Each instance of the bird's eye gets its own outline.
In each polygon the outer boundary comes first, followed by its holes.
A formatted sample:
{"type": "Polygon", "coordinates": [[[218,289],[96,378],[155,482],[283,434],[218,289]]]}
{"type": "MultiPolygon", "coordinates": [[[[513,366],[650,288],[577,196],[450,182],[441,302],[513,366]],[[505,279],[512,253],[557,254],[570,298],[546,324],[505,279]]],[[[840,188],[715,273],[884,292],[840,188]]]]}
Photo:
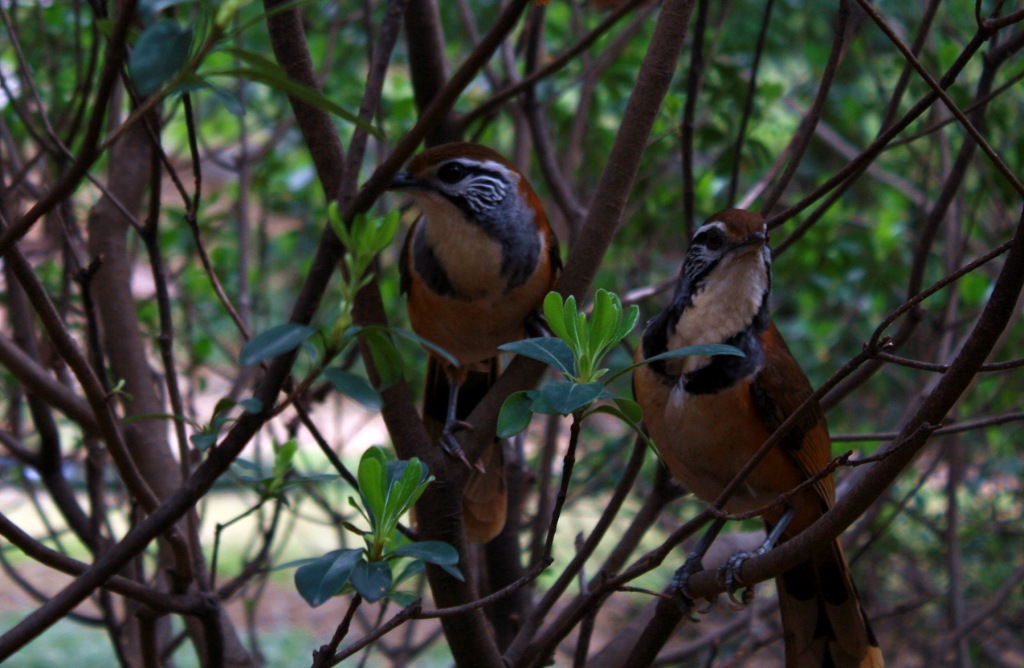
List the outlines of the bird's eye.
{"type": "Polygon", "coordinates": [[[453,184],[462,180],[465,176],[467,172],[466,168],[461,164],[457,162],[449,162],[439,168],[437,175],[440,180],[447,184],[453,184]]]}
{"type": "Polygon", "coordinates": [[[726,238],[724,231],[716,227],[712,227],[701,234],[704,238],[701,240],[703,244],[708,250],[717,251],[725,244],[726,238]]]}

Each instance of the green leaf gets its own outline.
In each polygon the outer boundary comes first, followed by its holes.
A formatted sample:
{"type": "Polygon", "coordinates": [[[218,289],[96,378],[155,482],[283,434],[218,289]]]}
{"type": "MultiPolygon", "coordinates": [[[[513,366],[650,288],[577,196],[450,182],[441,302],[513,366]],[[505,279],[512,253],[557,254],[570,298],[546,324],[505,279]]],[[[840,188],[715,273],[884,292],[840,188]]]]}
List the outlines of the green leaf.
{"type": "Polygon", "coordinates": [[[274,479],[282,479],[291,467],[291,464],[298,447],[297,441],[293,438],[287,441],[279,447],[275,448],[275,458],[273,467],[274,479]]]}
{"type": "Polygon", "coordinates": [[[195,448],[199,450],[204,450],[214,445],[217,441],[218,433],[213,432],[194,434],[190,436],[190,440],[195,448]]]}
{"type": "Polygon", "coordinates": [[[407,507],[408,500],[414,493],[421,479],[423,468],[418,459],[414,458],[406,461],[402,460],[388,462],[387,483],[387,493],[385,507],[385,517],[387,522],[397,521],[407,507]]]}
{"type": "Polygon", "coordinates": [[[291,477],[286,481],[278,482],[272,491],[276,492],[285,489],[293,487],[302,486],[308,487],[312,483],[336,482],[340,480],[340,475],[336,474],[311,474],[307,475],[299,475],[291,477]]]}
{"type": "Polygon", "coordinates": [[[518,391],[507,397],[500,410],[497,422],[496,430],[498,438],[512,438],[526,429],[531,421],[533,413],[533,399],[527,391],[518,391]]]}
{"type": "Polygon", "coordinates": [[[311,607],[317,607],[336,595],[349,580],[356,565],[362,563],[363,549],[346,549],[332,551],[297,569],[294,578],[296,589],[311,607]]]}
{"type": "Polygon", "coordinates": [[[237,402],[233,398],[226,396],[219,399],[215,405],[213,412],[213,416],[222,416],[236,406],[237,402]]]}
{"type": "Polygon", "coordinates": [[[155,413],[143,413],[125,417],[120,420],[121,425],[126,425],[141,421],[154,420],[172,420],[181,422],[192,425],[196,425],[193,421],[186,417],[181,415],[165,413],[155,413]]]}
{"type": "Polygon", "coordinates": [[[629,334],[635,328],[640,316],[640,311],[638,306],[634,304],[629,307],[626,315],[614,337],[613,345],[617,344],[629,334]]]}
{"type": "Polygon", "coordinates": [[[172,19],[162,19],[145,30],[139,38],[134,47],[128,63],[129,73],[140,95],[146,96],[156,91],[184,66],[188,59],[193,37],[192,27],[183,27],[172,19]]]}
{"type": "Polygon", "coordinates": [[[720,344],[704,344],[700,345],[687,346],[662,353],[646,359],[643,363],[649,363],[653,361],[657,361],[689,356],[733,355],[734,356],[744,357],[745,353],[740,349],[730,345],[720,344]]]}
{"type": "Polygon", "coordinates": [[[261,472],[262,470],[261,466],[255,462],[238,457],[234,460],[233,465],[238,467],[244,469],[257,472],[261,472]]]}
{"type": "Polygon", "coordinates": [[[422,494],[426,487],[433,479],[424,463],[415,456],[408,460],[401,460],[388,462],[387,482],[387,498],[385,504],[385,516],[382,520],[382,524],[388,531],[392,530],[402,515],[409,510],[422,494]]]}
{"type": "Polygon", "coordinates": [[[554,415],[559,413],[545,402],[545,401],[539,390],[534,389],[526,392],[532,401],[531,411],[535,414],[554,415]]]}
{"type": "MultiPolygon", "coordinates": [[[[596,294],[590,321],[590,328],[588,345],[591,353],[596,357],[600,351],[611,341],[621,317],[621,304],[616,296],[606,290],[599,289],[596,294]]],[[[599,360],[595,359],[595,363],[599,360]]]]}
{"type": "Polygon", "coordinates": [[[123,378],[118,380],[114,387],[110,391],[110,395],[121,395],[129,401],[133,401],[133,395],[125,391],[126,382],[123,378]]]}
{"type": "Polygon", "coordinates": [[[438,565],[453,565],[459,563],[459,555],[457,550],[448,543],[440,541],[420,541],[401,546],[392,551],[391,555],[406,557],[410,557],[438,565]]]}
{"type": "Polygon", "coordinates": [[[237,95],[237,91],[230,90],[222,86],[215,85],[199,75],[192,72],[182,72],[178,76],[174,85],[167,89],[165,94],[169,97],[201,90],[210,92],[212,101],[223,106],[228,113],[237,118],[244,116],[245,108],[237,95]]]}
{"type": "Polygon", "coordinates": [[[340,355],[355,338],[359,334],[364,330],[364,327],[351,324],[351,317],[342,316],[338,318],[332,326],[332,330],[329,339],[334,350],[340,355]]]}
{"type": "Polygon", "coordinates": [[[722,355],[745,356],[743,351],[733,346],[722,344],[703,344],[692,346],[687,346],[662,353],[633,364],[619,370],[605,382],[609,383],[613,380],[643,365],[656,361],[696,355],[722,355]]]}
{"type": "MultiPolygon", "coordinates": [[[[401,607],[407,607],[420,600],[422,597],[416,594],[401,591],[391,592],[389,599],[397,605],[401,607]]],[[[423,563],[421,562],[411,562],[414,563],[423,563]]]]}
{"type": "Polygon", "coordinates": [[[366,510],[363,505],[356,501],[355,497],[349,496],[347,499],[349,506],[355,510],[365,519],[372,525],[373,521],[368,515],[366,510]]]}
{"type": "Polygon", "coordinates": [[[385,509],[387,488],[386,475],[388,463],[383,449],[373,446],[364,452],[360,460],[357,473],[359,488],[367,508],[370,513],[370,519],[376,529],[383,518],[385,509]]]}
{"type": "Polygon", "coordinates": [[[331,367],[323,373],[333,387],[342,394],[353,399],[369,410],[376,412],[380,410],[382,403],[380,395],[370,384],[366,379],[356,374],[337,368],[331,367]]]}
{"type": "Polygon", "coordinates": [[[563,340],[569,341],[568,331],[565,322],[563,310],[563,302],[560,294],[551,290],[546,296],[543,303],[543,309],[546,321],[553,334],[563,340]]]}
{"type": "Polygon", "coordinates": [[[109,18],[99,18],[95,20],[95,27],[101,36],[108,37],[113,33],[114,21],[109,18]]]}
{"type": "Polygon", "coordinates": [[[287,562],[276,564],[273,566],[266,569],[269,572],[278,571],[314,563],[319,558],[303,558],[301,559],[291,560],[287,562]]]}
{"type": "Polygon", "coordinates": [[[246,3],[245,0],[224,0],[219,4],[214,20],[214,24],[217,30],[223,32],[229,25],[237,14],[246,3]]]}
{"type": "Polygon", "coordinates": [[[415,342],[439,356],[444,360],[454,366],[459,366],[458,360],[450,353],[438,345],[419,336],[413,332],[405,329],[397,328],[390,328],[390,331],[399,336],[415,342]]]}
{"type": "Polygon", "coordinates": [[[578,325],[578,317],[575,297],[571,295],[566,300],[564,305],[563,314],[566,331],[566,336],[564,338],[577,356],[583,354],[578,325]]]}
{"type": "MultiPolygon", "coordinates": [[[[365,213],[356,214],[351,223],[351,237],[350,248],[361,263],[368,264],[377,252],[390,243],[388,238],[381,247],[379,235],[382,226],[387,222],[384,217],[375,216],[365,213]]],[[[397,210],[391,212],[397,214],[397,210]]]]}
{"type": "Polygon", "coordinates": [[[392,209],[382,218],[377,219],[375,227],[375,234],[371,248],[374,254],[381,252],[391,244],[397,232],[400,221],[400,217],[398,209],[392,209]]]}
{"type": "Polygon", "coordinates": [[[575,374],[575,360],[572,351],[567,343],[560,338],[538,337],[512,342],[499,346],[500,350],[510,352],[541,361],[553,367],[566,375],[571,376],[575,374]]]}
{"type": "Polygon", "coordinates": [[[346,521],[342,521],[342,527],[347,530],[361,537],[371,533],[358,527],[350,522],[346,521]]]}
{"type": "Polygon", "coordinates": [[[409,507],[418,499],[417,491],[424,482],[430,477],[428,467],[417,457],[413,457],[408,460],[406,468],[399,483],[399,491],[404,506],[409,507]]]}
{"type": "Polygon", "coordinates": [[[146,24],[150,23],[155,16],[164,9],[174,6],[185,4],[191,4],[197,0],[140,0],[138,4],[139,13],[143,23],[146,24]]]}
{"type": "Polygon", "coordinates": [[[452,577],[460,581],[464,583],[465,579],[461,572],[456,566],[442,564],[438,566],[452,577]]]}
{"type": "Polygon", "coordinates": [[[610,397],[615,405],[601,404],[595,406],[589,414],[594,413],[602,413],[611,415],[621,420],[634,429],[639,430],[642,417],[642,412],[639,404],[631,400],[620,397],[610,397]]]}
{"type": "Polygon", "coordinates": [[[351,574],[351,582],[356,591],[369,602],[376,602],[386,595],[391,586],[392,576],[389,565],[385,562],[369,562],[361,560],[355,564],[351,574]]]}
{"type": "Polygon", "coordinates": [[[631,424],[638,424],[642,419],[642,409],[638,403],[630,399],[622,397],[614,397],[613,400],[618,408],[631,424]]]}
{"type": "Polygon", "coordinates": [[[418,559],[414,559],[406,564],[404,568],[400,571],[399,575],[394,578],[394,585],[396,586],[402,582],[410,578],[425,572],[425,563],[418,559]]]}
{"type": "Polygon", "coordinates": [[[379,130],[361,120],[354,114],[346,110],[316,90],[299,82],[288,79],[284,72],[274,65],[274,70],[263,70],[255,68],[228,68],[203,71],[204,76],[209,77],[219,76],[242,79],[264,84],[289,96],[300,100],[322,111],[332,114],[364,129],[374,136],[380,138],[381,134],[379,130]]]}
{"type": "Polygon", "coordinates": [[[246,413],[253,414],[257,414],[262,411],[262,403],[259,399],[253,398],[249,398],[238,401],[238,405],[243,408],[246,413]]]}
{"type": "Polygon", "coordinates": [[[414,491],[410,496],[405,507],[404,512],[411,508],[418,500],[422,495],[428,485],[436,479],[431,475],[427,475],[417,486],[414,491]]]}
{"type": "Polygon", "coordinates": [[[386,389],[403,378],[403,366],[401,357],[393,343],[383,330],[367,327],[361,333],[373,359],[374,366],[380,378],[380,389],[386,389]]]}
{"type": "Polygon", "coordinates": [[[351,222],[352,244],[355,247],[362,253],[368,248],[368,232],[374,225],[374,218],[363,211],[362,213],[355,214],[351,222]]]}
{"type": "Polygon", "coordinates": [[[351,242],[349,230],[342,219],[338,206],[337,201],[332,201],[328,206],[328,219],[332,229],[338,238],[346,248],[350,246],[351,242]]]}
{"type": "Polygon", "coordinates": [[[218,433],[223,426],[233,420],[225,413],[218,413],[220,414],[215,414],[206,430],[213,433],[218,433]]]}
{"type": "MultiPolygon", "coordinates": [[[[167,91],[169,95],[195,92],[200,90],[207,91],[218,92],[217,89],[202,77],[192,72],[183,73],[178,77],[174,86],[167,91]]],[[[221,90],[220,94],[231,96],[221,90]]]]}
{"type": "Polygon", "coordinates": [[[599,398],[604,390],[604,384],[599,382],[585,383],[578,383],[563,380],[550,382],[541,387],[539,391],[541,397],[546,405],[557,414],[568,415],[588,405],[599,398]]]}
{"type": "Polygon", "coordinates": [[[230,69],[207,72],[207,76],[216,75],[238,77],[262,83],[304,102],[320,110],[325,111],[356,125],[376,138],[382,139],[380,131],[376,128],[360,119],[358,115],[346,110],[316,90],[289,78],[279,65],[257,54],[243,49],[230,48],[226,49],[250,66],[246,68],[230,69]]]}
{"type": "Polygon", "coordinates": [[[386,473],[385,484],[388,494],[392,494],[392,489],[401,482],[402,478],[409,466],[410,460],[388,460],[386,463],[386,473]]]}
{"type": "Polygon", "coordinates": [[[271,328],[253,337],[241,348],[240,363],[245,367],[293,350],[301,345],[317,331],[311,327],[294,323],[286,323],[271,328]]]}

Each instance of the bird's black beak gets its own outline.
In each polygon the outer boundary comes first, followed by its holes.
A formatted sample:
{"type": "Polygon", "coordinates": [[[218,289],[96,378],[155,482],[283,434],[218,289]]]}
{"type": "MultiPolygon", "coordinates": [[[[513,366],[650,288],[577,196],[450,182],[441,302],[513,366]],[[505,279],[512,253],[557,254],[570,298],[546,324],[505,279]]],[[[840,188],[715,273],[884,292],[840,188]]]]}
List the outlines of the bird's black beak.
{"type": "Polygon", "coordinates": [[[421,180],[415,177],[408,171],[400,171],[394,175],[388,187],[389,190],[395,190],[422,187],[423,183],[421,180]]]}
{"type": "Polygon", "coordinates": [[[758,231],[748,235],[734,246],[735,249],[740,249],[763,245],[767,244],[769,239],[767,231],[758,231]]]}

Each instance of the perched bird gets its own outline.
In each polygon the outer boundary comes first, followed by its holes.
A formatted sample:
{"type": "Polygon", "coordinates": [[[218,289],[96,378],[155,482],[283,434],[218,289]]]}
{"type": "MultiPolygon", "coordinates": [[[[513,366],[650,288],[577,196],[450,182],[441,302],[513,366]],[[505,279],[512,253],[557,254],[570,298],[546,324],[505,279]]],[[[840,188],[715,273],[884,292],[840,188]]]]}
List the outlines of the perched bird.
{"type": "MultiPolygon", "coordinates": [[[[539,199],[527,180],[510,162],[492,149],[472,143],[451,143],[428,149],[417,156],[392,181],[390,189],[410,192],[421,215],[407,235],[401,259],[401,289],[408,297],[408,312],[413,330],[422,338],[442,348],[458,361],[457,366],[429,352],[423,415],[445,450],[469,464],[452,434],[497,378],[499,346],[525,337],[528,329],[540,324],[539,308],[554,284],[561,267],[558,243],[539,199]]],[[[498,534],[504,526],[507,500],[500,441],[494,443],[482,454],[463,496],[466,531],[471,542],[484,543],[498,534]]]]}
{"type": "MultiPolygon", "coordinates": [[[[671,304],[647,324],[637,355],[637,362],[688,345],[723,343],[738,347],[746,356],[682,357],[651,362],[634,370],[634,389],[649,435],[673,476],[704,501],[713,501],[782,422],[812,394],[812,387],[770,319],[771,257],[766,226],[761,214],[730,208],[715,215],[696,231],[680,272],[671,304]]],[[[818,667],[883,666],[882,655],[860,602],[842,549],[838,540],[777,578],[787,667],[818,667]]],[[[830,439],[823,411],[815,404],[764,458],[726,504],[726,511],[740,513],[764,507],[822,471],[831,460],[830,439]]],[[[767,527],[783,541],[803,531],[835,503],[833,478],[826,475],[762,516],[767,527]]]]}

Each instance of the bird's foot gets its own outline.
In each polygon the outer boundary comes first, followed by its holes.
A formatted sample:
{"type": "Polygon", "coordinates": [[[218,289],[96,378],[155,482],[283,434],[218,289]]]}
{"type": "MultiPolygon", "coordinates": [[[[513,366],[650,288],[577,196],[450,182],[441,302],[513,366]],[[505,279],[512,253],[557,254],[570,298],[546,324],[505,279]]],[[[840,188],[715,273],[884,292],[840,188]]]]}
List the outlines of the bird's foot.
{"type": "Polygon", "coordinates": [[[674,574],[670,587],[673,598],[679,609],[687,613],[693,611],[704,615],[710,610],[714,603],[714,599],[706,599],[707,605],[702,608],[694,608],[695,597],[689,588],[689,578],[705,569],[700,556],[691,554],[680,568],[674,574]]]}
{"type": "Polygon", "coordinates": [[[744,562],[752,557],[765,554],[777,544],[786,528],[796,513],[796,507],[788,507],[772,528],[764,542],[754,552],[740,551],[732,555],[719,570],[719,579],[724,582],[730,600],[734,609],[742,609],[749,605],[755,596],[754,587],[743,582],[740,576],[740,571],[744,562]],[[736,598],[736,593],[739,588],[743,588],[740,598],[736,598]]]}
{"type": "Polygon", "coordinates": [[[538,311],[533,311],[524,323],[527,336],[533,338],[545,338],[554,336],[543,314],[538,311]]]}
{"type": "Polygon", "coordinates": [[[472,425],[467,422],[459,420],[453,420],[445,425],[439,440],[443,450],[449,455],[459,460],[468,468],[474,469],[481,473],[486,473],[482,463],[478,461],[474,464],[470,462],[455,435],[457,431],[473,431],[472,425]]]}
{"type": "Polygon", "coordinates": [[[759,551],[753,553],[745,551],[740,551],[732,555],[719,569],[719,578],[724,584],[733,609],[740,610],[748,606],[753,600],[755,593],[753,586],[745,584],[740,577],[740,571],[745,561],[761,552],[759,551]],[[742,591],[737,599],[737,591],[742,588],[742,591]]]}

